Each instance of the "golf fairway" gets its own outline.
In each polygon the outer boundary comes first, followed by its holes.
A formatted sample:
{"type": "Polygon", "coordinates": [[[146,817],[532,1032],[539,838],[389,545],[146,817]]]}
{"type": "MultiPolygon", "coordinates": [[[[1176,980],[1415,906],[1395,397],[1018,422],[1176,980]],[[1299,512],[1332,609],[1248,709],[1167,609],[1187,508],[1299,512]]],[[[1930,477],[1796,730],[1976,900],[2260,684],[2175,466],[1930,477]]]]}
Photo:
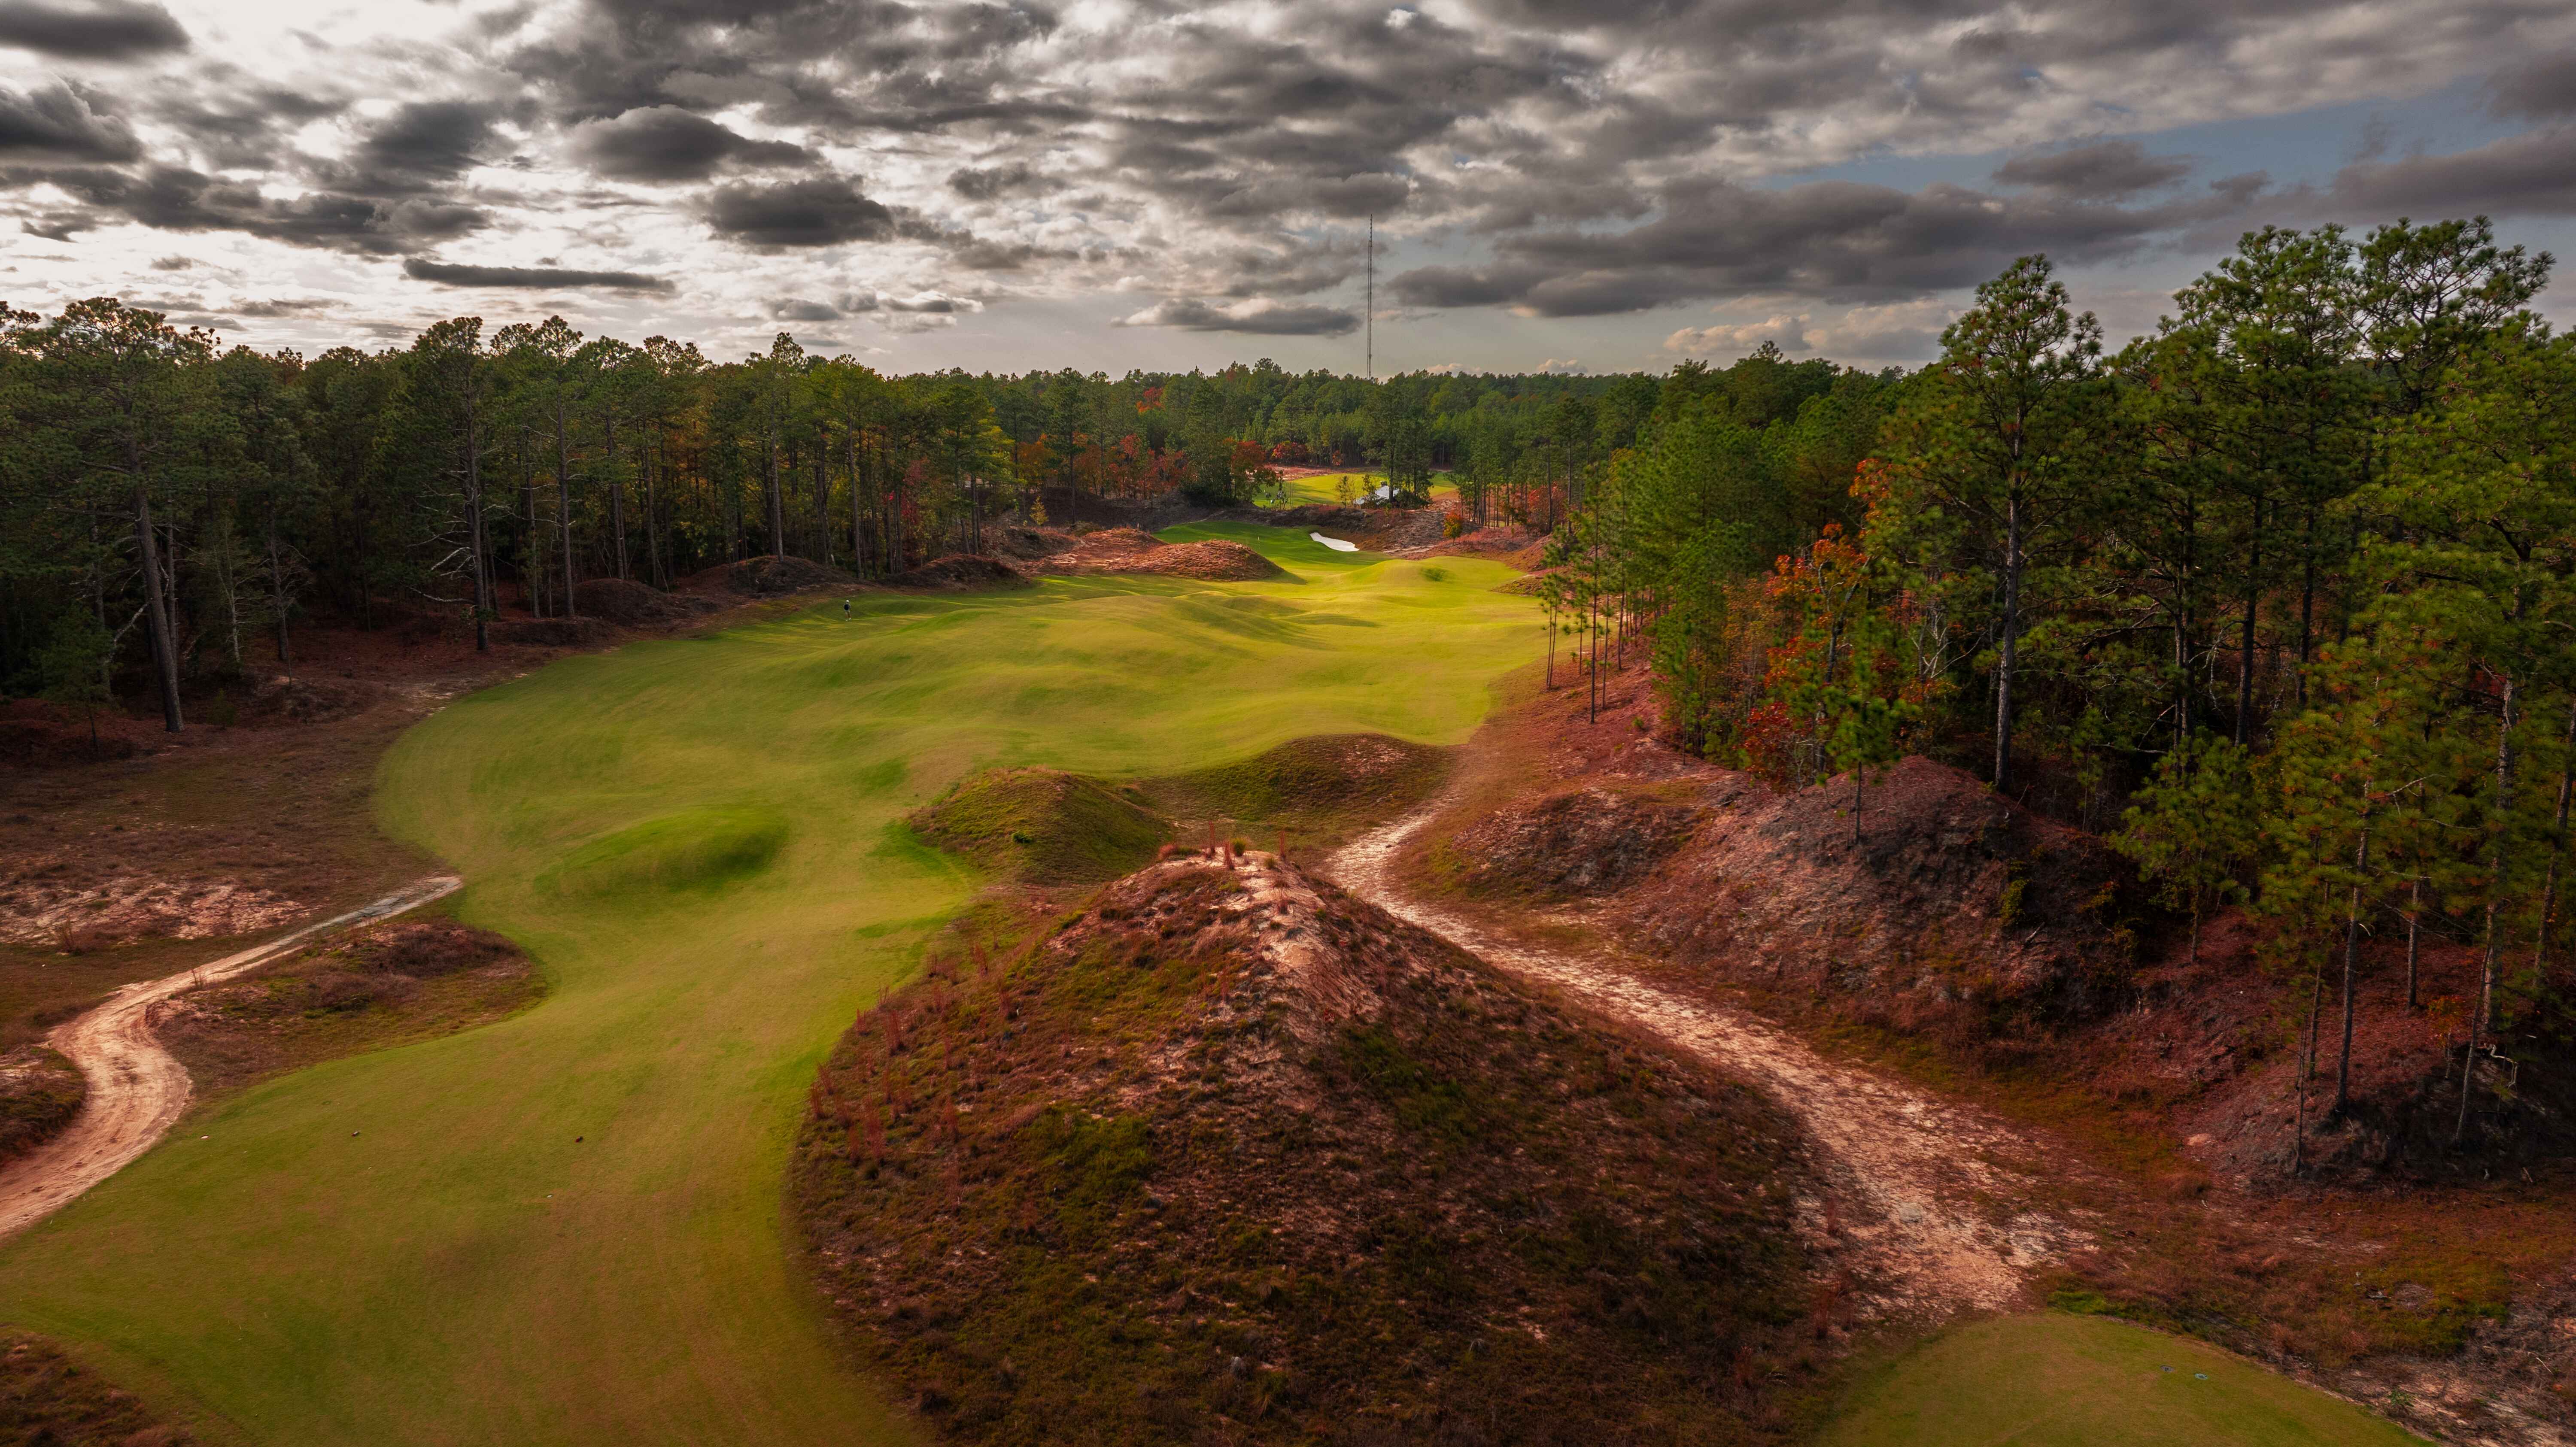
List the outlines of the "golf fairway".
{"type": "Polygon", "coordinates": [[[1169,772],[1237,758],[1300,735],[1373,729],[1423,741],[1462,741],[1485,712],[1490,681],[1540,654],[1536,605],[1489,590],[1511,574],[1492,562],[1354,560],[1274,529],[1177,529],[1253,542],[1299,576],[1258,584],[1079,578],[1001,594],[864,597],[848,622],[837,598],[775,624],[567,659],[454,704],[406,734],[380,769],[381,820],[467,877],[456,914],[520,940],[553,988],[536,1009],[491,1027],[289,1074],[202,1111],[138,1163],[0,1251],[0,1318],[48,1334],[214,1439],[273,1444],[896,1443],[914,1434],[835,1350],[821,1304],[804,1284],[782,1200],[784,1158],[816,1059],[855,1010],[914,966],[924,934],[963,903],[976,882],[910,839],[901,816],[977,767],[1037,762],[1112,776],[1169,772]]]}

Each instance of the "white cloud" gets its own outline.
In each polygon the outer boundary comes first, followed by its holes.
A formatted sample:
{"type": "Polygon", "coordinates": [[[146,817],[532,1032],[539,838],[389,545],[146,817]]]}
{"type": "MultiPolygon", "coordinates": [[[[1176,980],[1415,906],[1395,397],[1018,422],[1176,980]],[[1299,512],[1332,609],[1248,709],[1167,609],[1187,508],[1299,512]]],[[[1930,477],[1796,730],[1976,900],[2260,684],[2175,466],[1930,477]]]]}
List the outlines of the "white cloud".
{"type": "Polygon", "coordinates": [[[1746,354],[1758,349],[1766,341],[1787,352],[1802,352],[1812,349],[1805,328],[1809,314],[1780,314],[1752,323],[1678,329],[1664,340],[1665,350],[1693,357],[1746,354]]]}

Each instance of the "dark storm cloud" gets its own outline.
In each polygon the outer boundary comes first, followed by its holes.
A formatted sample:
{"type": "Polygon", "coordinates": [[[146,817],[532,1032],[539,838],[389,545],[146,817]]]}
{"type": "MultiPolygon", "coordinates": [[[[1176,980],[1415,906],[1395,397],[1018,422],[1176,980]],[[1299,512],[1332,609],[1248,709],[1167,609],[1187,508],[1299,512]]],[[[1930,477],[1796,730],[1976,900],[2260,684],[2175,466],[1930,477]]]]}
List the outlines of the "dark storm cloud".
{"type": "MultiPolygon", "coordinates": [[[[525,234],[528,251],[615,255],[619,228],[694,217],[708,232],[664,271],[864,242],[860,278],[887,290],[834,299],[782,275],[733,294],[729,309],[873,307],[876,325],[926,326],[982,305],[919,287],[1006,275],[1017,294],[1143,284],[1169,300],[1129,317],[1132,325],[1291,335],[1345,332],[1366,217],[1411,245],[1434,236],[1477,259],[1393,278],[1396,302],[1584,316],[1763,293],[1869,303],[1915,298],[1974,282],[2025,250],[2101,262],[2325,212],[2567,212],[2576,82],[2562,0],[1806,0],[1460,0],[1439,18],[1387,0],[1275,0],[1258,24],[1168,0],[1095,0],[1082,7],[948,0],[529,0],[506,13],[457,18],[444,40],[370,34],[363,18],[254,56],[210,28],[146,86],[120,70],[0,103],[0,162],[76,198],[19,204],[9,219],[56,238],[122,219],[178,231],[222,229],[338,251],[428,259],[456,236],[525,234]],[[2483,76],[2496,114],[2529,117],[2543,128],[2448,159],[2376,159],[2309,189],[2211,178],[2189,158],[2151,153],[2156,132],[2449,86],[2483,76]],[[2008,154],[1986,182],[1903,189],[1846,182],[1775,183],[1888,148],[1932,158],[2008,154]],[[2145,136],[2025,149],[2031,137],[2145,136]],[[347,110],[361,96],[395,108],[369,120],[347,110]]],[[[190,43],[152,0],[0,0],[0,41],[129,58],[190,43]]]]}
{"type": "Polygon", "coordinates": [[[843,319],[845,313],[838,307],[826,302],[795,300],[786,300],[772,303],[769,314],[774,320],[802,322],[823,322],[843,319]]]}
{"type": "Polygon", "coordinates": [[[2014,157],[1992,172],[1992,179],[2001,184],[2042,189],[2073,198],[2096,200],[2124,200],[2139,193],[2168,185],[2188,175],[2194,166],[2190,158],[2151,155],[2136,141],[2112,141],[2014,157]]]}
{"type": "Polygon", "coordinates": [[[156,5],[124,3],[112,0],[87,5],[45,3],[41,0],[0,0],[0,47],[23,49],[62,59],[116,61],[134,59],[187,48],[188,35],[164,8],[156,5]]]}
{"type": "Polygon", "coordinates": [[[491,288],[539,289],[592,288],[631,292],[668,293],[676,289],[669,280],[639,273],[622,271],[446,264],[413,257],[404,263],[404,274],[415,279],[453,286],[491,288]]]}
{"type": "Polygon", "coordinates": [[[1361,320],[1354,311],[1321,305],[1273,305],[1231,309],[1219,308],[1201,300],[1174,298],[1120,320],[1115,324],[1124,327],[1166,327],[1189,331],[1284,336],[1342,336],[1356,330],[1361,320]]]}
{"type": "Polygon", "coordinates": [[[25,94],[0,87],[0,158],[41,158],[80,161],[125,161],[140,155],[138,143],[122,119],[96,106],[91,96],[58,82],[52,87],[25,94]]]}
{"type": "Polygon", "coordinates": [[[289,318],[330,312],[343,309],[346,304],[337,300],[325,298],[302,299],[268,299],[239,304],[231,309],[237,316],[255,318],[289,318]]]}
{"type": "Polygon", "coordinates": [[[572,131],[573,152],[599,175],[618,180],[658,183],[704,180],[728,162],[758,165],[795,164],[812,160],[811,152],[792,143],[751,140],[718,123],[675,106],[651,106],[628,111],[614,119],[583,122],[572,131]]]}
{"type": "Polygon", "coordinates": [[[1392,294],[1404,304],[1437,307],[1510,305],[1547,316],[1588,316],[1641,310],[1679,301],[1786,293],[1840,301],[1883,301],[1973,284],[2019,255],[2043,250],[2065,261],[2097,261],[2132,254],[2172,230],[2239,206],[2237,194],[2214,188],[2205,196],[2167,205],[2133,208],[2041,198],[1999,198],[1964,187],[1940,183],[1915,192],[1848,182],[1815,182],[1773,191],[1693,181],[1673,188],[1662,217],[1625,231],[1531,233],[1505,239],[1487,267],[1424,267],[1394,278],[1392,294]]]}
{"type": "Polygon", "coordinates": [[[455,101],[407,103],[376,126],[361,141],[350,158],[352,170],[340,178],[345,188],[374,195],[405,194],[437,189],[479,163],[481,152],[494,140],[495,111],[490,105],[455,101]]]}
{"type": "Polygon", "coordinates": [[[2519,134],[2462,152],[2349,165],[2337,174],[2327,195],[2318,203],[2323,210],[2345,217],[2379,220],[2397,216],[2524,215],[2576,215],[2576,123],[2519,134]]]}
{"type": "Polygon", "coordinates": [[[91,210],[76,219],[48,218],[48,224],[79,231],[119,218],[158,229],[181,231],[236,231],[289,244],[372,254],[400,254],[483,229],[492,219],[478,207],[431,197],[379,198],[331,192],[310,192],[294,198],[268,198],[251,186],[225,181],[182,167],[151,166],[137,174],[92,168],[0,172],[0,187],[49,181],[75,196],[91,210]]]}
{"type": "Polygon", "coordinates": [[[1060,183],[1038,175],[1026,163],[988,168],[961,168],[950,173],[946,180],[949,190],[970,201],[987,202],[1011,196],[1037,194],[1060,187],[1060,183]]]}
{"type": "Polygon", "coordinates": [[[253,86],[232,94],[154,96],[146,113],[149,118],[180,130],[200,151],[201,163],[220,169],[271,169],[292,153],[285,140],[286,133],[307,122],[340,114],[349,104],[342,97],[304,93],[271,86],[253,86]]]}
{"type": "Polygon", "coordinates": [[[862,194],[854,183],[840,178],[811,178],[772,185],[734,184],[716,187],[707,197],[703,216],[718,234],[762,250],[815,247],[889,238],[897,228],[893,212],[862,194]]]}
{"type": "Polygon", "coordinates": [[[2498,114],[2536,119],[2576,115],[2576,52],[2565,52],[2522,62],[2494,76],[2489,84],[2489,103],[2498,114]]]}

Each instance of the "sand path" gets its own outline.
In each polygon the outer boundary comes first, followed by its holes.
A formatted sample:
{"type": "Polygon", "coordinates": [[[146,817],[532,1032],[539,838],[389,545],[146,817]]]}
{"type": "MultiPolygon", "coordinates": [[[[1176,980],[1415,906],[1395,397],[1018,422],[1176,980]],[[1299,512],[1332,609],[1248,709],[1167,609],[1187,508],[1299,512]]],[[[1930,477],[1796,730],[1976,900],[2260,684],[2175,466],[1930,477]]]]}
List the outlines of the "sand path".
{"type": "Polygon", "coordinates": [[[453,892],[462,881],[444,874],[419,880],[367,905],[206,964],[154,980],[127,984],[106,1002],[55,1029],[45,1042],[83,1070],[88,1092],[80,1112],[58,1137],[0,1169],[0,1240],[37,1223],[141,1155],[177,1121],[189,1102],[193,1084],[183,1066],[163,1049],[151,1029],[150,1007],[186,990],[238,975],[341,929],[403,913],[453,892]]]}
{"type": "Polygon", "coordinates": [[[1961,1310],[1997,1310],[2020,1303],[2027,1275],[2088,1238],[2089,1234],[2030,1204],[2041,1163],[2033,1145],[1996,1119],[1863,1069],[1826,1060],[1794,1037],[1748,1014],[1689,999],[1640,980],[1610,963],[1499,939],[1453,912],[1411,898],[1394,882],[1393,861],[1401,846],[1443,807],[1434,805],[1362,837],[1327,859],[1322,872],[1350,892],[1498,966],[1549,985],[1591,1008],[1616,1016],[1763,1089],[1800,1120],[1819,1150],[1832,1199],[1803,1203],[1852,1269],[1856,1289],[1876,1315],[1938,1320],[1961,1310]]]}

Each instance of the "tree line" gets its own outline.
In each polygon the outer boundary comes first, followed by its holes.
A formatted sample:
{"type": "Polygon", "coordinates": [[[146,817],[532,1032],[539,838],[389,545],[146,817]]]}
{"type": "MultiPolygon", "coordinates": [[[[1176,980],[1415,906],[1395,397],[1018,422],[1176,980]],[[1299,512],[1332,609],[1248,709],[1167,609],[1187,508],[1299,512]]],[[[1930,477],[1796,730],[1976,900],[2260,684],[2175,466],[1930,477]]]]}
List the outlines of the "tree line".
{"type": "Polygon", "coordinates": [[[1869,771],[1912,751],[1971,766],[2005,793],[2107,833],[2192,926],[2221,899],[2242,898],[2273,923],[2270,946],[2308,991],[2308,1065],[2333,1058],[2332,1115],[2349,1094],[2354,988],[2362,936],[2383,926],[2405,934],[2407,1003],[2442,1012],[2466,1050],[2461,1127],[2503,1031],[2561,1030],[2567,1020],[2562,903],[2576,747],[2576,344],[2530,312],[2553,258],[2502,246],[2479,220],[2259,231],[2175,295],[2173,314],[2114,353],[2041,256],[2016,261],[1944,333],[1940,360],[1905,378],[1805,380],[1773,355],[1671,378],[1638,441],[1603,464],[1595,499],[1553,538],[1547,600],[1590,677],[1632,649],[1647,649],[1676,734],[1691,748],[1798,785],[1848,774],[1859,811],[1869,771]],[[2422,942],[2435,931],[2474,946],[2481,969],[2466,995],[2426,1001],[2416,972],[2422,942]]]}
{"type": "Polygon", "coordinates": [[[1476,517],[1561,518],[1587,467],[1627,442],[1656,389],[1650,378],[1408,376],[1375,383],[1325,372],[1290,374],[1267,360],[1214,373],[881,374],[851,358],[813,355],[783,332],[766,352],[719,364],[688,342],[587,337],[558,318],[490,329],[474,316],[438,322],[398,349],[263,353],[102,298],[46,316],[0,307],[0,416],[15,444],[0,455],[0,689],[90,707],[148,696],[173,730],[185,725],[186,698],[294,667],[290,621],[315,614],[366,627],[424,613],[487,638],[504,609],[576,617],[580,582],[613,577],[665,588],[698,570],[763,554],[799,556],[877,578],[946,553],[982,551],[997,520],[1079,522],[1085,505],[1181,496],[1211,507],[1245,502],[1285,464],[1368,467],[1408,501],[1427,497],[1435,474],[1454,475],[1476,517]]]}

